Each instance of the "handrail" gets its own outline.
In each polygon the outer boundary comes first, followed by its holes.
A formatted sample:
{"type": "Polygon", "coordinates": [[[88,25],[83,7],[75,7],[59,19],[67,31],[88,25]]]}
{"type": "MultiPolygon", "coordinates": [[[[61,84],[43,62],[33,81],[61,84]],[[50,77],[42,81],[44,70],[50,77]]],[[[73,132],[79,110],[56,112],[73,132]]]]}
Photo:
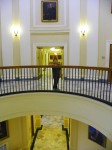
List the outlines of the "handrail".
{"type": "MultiPolygon", "coordinates": [[[[25,66],[0,66],[0,69],[11,69],[24,68],[49,68],[53,66],[54,65],[30,65],[32,66],[28,65],[23,65],[25,66]]],[[[84,69],[88,69],[101,70],[105,70],[112,71],[112,67],[108,68],[109,67],[101,67],[87,66],[71,66],[73,65],[68,66],[64,65],[64,67],[62,64],[61,68],[75,68],[84,69]]]]}
{"type": "Polygon", "coordinates": [[[112,106],[112,68],[101,67],[81,66],[60,66],[60,67],[62,71],[62,75],[59,81],[59,91],[54,91],[52,87],[53,82],[52,73],[52,68],[56,67],[58,66],[48,65],[49,66],[42,65],[36,66],[38,65],[34,65],[32,66],[6,66],[0,67],[0,96],[4,96],[6,95],[19,93],[30,92],[56,92],[72,94],[88,97],[92,99],[94,99],[112,106]]]}

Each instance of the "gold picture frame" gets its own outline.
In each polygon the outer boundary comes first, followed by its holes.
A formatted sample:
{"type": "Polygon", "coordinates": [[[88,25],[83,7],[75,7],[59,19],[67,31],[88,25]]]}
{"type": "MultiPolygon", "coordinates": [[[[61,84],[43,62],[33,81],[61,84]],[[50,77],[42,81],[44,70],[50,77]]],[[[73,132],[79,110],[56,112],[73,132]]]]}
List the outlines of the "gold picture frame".
{"type": "Polygon", "coordinates": [[[42,0],[41,3],[41,21],[44,22],[57,22],[58,20],[58,0],[42,0]]]}
{"type": "Polygon", "coordinates": [[[5,138],[9,137],[8,125],[8,121],[4,121],[0,122],[0,140],[4,140],[5,138]]]}

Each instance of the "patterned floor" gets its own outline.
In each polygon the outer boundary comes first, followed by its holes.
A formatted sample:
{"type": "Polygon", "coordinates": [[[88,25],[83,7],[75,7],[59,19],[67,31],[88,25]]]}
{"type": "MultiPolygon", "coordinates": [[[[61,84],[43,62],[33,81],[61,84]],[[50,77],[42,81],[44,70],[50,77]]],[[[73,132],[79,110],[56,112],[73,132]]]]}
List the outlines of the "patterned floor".
{"type": "Polygon", "coordinates": [[[34,149],[32,150],[54,150],[52,149],[57,150],[67,150],[66,138],[65,131],[62,130],[63,118],[59,116],[54,116],[44,115],[42,118],[42,123],[43,127],[42,130],[39,131],[37,135],[36,141],[34,147],[34,149]]]}

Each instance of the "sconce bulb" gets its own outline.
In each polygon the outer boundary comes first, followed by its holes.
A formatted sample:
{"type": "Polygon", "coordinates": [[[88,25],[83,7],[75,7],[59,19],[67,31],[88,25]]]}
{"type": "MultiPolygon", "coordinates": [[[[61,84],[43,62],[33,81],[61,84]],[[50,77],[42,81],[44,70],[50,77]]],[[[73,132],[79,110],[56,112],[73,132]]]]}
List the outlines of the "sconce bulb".
{"type": "Polygon", "coordinates": [[[17,38],[18,34],[18,31],[14,31],[14,34],[17,38]]]}
{"type": "Polygon", "coordinates": [[[85,36],[85,30],[80,32],[82,33],[81,34],[84,36],[85,36]]]}
{"type": "Polygon", "coordinates": [[[86,25],[81,25],[79,29],[81,35],[84,36],[88,33],[88,26],[86,25]]]}
{"type": "Polygon", "coordinates": [[[19,26],[12,26],[11,29],[12,35],[15,37],[21,36],[20,35],[21,30],[19,26]]]}

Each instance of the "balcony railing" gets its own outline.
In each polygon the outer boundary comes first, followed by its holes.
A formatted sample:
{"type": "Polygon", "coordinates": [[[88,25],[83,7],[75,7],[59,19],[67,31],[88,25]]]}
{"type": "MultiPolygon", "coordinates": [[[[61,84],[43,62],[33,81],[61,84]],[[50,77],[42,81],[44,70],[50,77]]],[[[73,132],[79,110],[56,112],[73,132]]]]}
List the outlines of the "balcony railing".
{"type": "Polygon", "coordinates": [[[112,106],[112,68],[89,67],[79,66],[61,66],[61,70],[62,74],[61,78],[59,80],[59,84],[58,86],[59,90],[53,90],[52,84],[53,86],[52,68],[57,66],[9,66],[7,67],[0,67],[0,96],[2,96],[12,94],[30,92],[56,92],[72,94],[88,97],[95,100],[105,103],[112,106]]]}

